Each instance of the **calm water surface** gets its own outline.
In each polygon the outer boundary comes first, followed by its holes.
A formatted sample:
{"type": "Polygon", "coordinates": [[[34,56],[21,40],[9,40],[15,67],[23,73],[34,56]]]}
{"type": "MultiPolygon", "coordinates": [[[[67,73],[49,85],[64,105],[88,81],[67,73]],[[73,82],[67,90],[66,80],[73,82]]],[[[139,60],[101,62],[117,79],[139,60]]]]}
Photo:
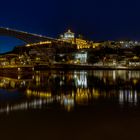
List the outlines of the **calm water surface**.
{"type": "Polygon", "coordinates": [[[140,71],[104,71],[97,70],[93,71],[47,71],[16,75],[16,74],[0,75],[0,137],[7,139],[66,139],[106,139],[138,139],[140,136],[139,129],[140,131],[140,71]]]}

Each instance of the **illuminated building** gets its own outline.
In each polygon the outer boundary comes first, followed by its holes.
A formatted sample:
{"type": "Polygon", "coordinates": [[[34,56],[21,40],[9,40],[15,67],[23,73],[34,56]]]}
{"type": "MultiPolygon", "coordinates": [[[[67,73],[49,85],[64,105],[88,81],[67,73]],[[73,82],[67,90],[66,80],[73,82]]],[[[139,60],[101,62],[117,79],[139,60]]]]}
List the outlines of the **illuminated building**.
{"type": "Polygon", "coordinates": [[[90,48],[91,45],[85,40],[77,38],[76,39],[77,48],[80,49],[90,48]]]}
{"type": "Polygon", "coordinates": [[[72,42],[70,43],[75,44],[77,45],[77,49],[82,49],[95,48],[100,46],[100,43],[96,43],[90,42],[81,38],[77,38],[75,37],[75,33],[71,32],[71,30],[68,30],[68,31],[64,33],[65,34],[60,36],[60,40],[68,42],[72,42]]]}
{"type": "Polygon", "coordinates": [[[78,49],[89,48],[90,48],[90,44],[89,43],[88,44],[86,40],[78,38],[75,38],[75,33],[71,32],[71,30],[69,30],[65,33],[63,34],[65,35],[61,35],[61,40],[65,41],[70,42],[73,44],[76,44],[78,49]]]}
{"type": "Polygon", "coordinates": [[[65,34],[60,36],[61,38],[61,40],[73,43],[74,44],[75,44],[74,39],[75,41],[75,34],[72,32],[71,32],[70,28],[68,31],[64,33],[65,34]]]}
{"type": "Polygon", "coordinates": [[[64,33],[64,38],[67,39],[74,39],[75,38],[75,34],[72,32],[70,31],[72,30],[68,30],[68,32],[64,33]]]}
{"type": "Polygon", "coordinates": [[[88,53],[83,51],[84,52],[79,52],[75,54],[75,59],[77,63],[81,63],[82,64],[87,63],[88,53]]]}

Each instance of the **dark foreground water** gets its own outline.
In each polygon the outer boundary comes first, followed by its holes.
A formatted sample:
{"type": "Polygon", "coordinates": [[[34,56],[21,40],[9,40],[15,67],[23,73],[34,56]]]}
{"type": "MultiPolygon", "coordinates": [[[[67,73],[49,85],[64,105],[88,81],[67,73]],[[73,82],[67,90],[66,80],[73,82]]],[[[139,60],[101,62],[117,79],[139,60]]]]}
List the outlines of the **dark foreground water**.
{"type": "Polygon", "coordinates": [[[113,139],[117,140],[122,139],[140,139],[140,71],[99,71],[49,71],[30,73],[22,75],[10,74],[0,76],[0,138],[3,139],[16,140],[14,139],[23,140],[29,139],[48,140],[54,139],[57,140],[86,140],[90,139],[94,140],[99,139],[113,139]]]}

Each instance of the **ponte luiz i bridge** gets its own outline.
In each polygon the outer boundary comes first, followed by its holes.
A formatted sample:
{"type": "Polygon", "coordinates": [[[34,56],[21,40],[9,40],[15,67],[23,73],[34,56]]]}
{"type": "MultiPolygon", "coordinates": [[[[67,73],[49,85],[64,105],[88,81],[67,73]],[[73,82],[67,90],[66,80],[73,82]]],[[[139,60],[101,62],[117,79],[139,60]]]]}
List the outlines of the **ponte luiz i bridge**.
{"type": "MultiPolygon", "coordinates": [[[[36,34],[26,32],[13,29],[8,28],[0,27],[0,36],[7,36],[15,38],[23,41],[26,44],[23,46],[19,46],[19,48],[26,47],[29,49],[33,49],[37,51],[34,52],[38,52],[34,55],[42,55],[40,59],[42,59],[43,60],[39,61],[40,64],[45,63],[45,65],[51,65],[52,60],[53,59],[48,56],[52,55],[54,55],[53,56],[58,53],[66,53],[66,54],[76,50],[76,46],[71,43],[65,42],[66,41],[61,41],[58,39],[53,38],[36,34]],[[45,48],[45,52],[44,50],[45,48]]],[[[18,67],[25,67],[26,70],[27,65],[23,65],[19,66],[19,63],[18,66],[14,65],[6,64],[8,65],[1,66],[0,64],[0,69],[8,69],[6,70],[7,72],[9,68],[13,67],[17,69],[18,67]]],[[[34,61],[33,60],[33,66],[37,64],[34,61]]],[[[36,58],[31,58],[31,60],[35,59],[36,58]]],[[[25,56],[25,59],[29,57],[25,56]]],[[[23,52],[22,52],[23,54],[25,53],[23,52]]]]}

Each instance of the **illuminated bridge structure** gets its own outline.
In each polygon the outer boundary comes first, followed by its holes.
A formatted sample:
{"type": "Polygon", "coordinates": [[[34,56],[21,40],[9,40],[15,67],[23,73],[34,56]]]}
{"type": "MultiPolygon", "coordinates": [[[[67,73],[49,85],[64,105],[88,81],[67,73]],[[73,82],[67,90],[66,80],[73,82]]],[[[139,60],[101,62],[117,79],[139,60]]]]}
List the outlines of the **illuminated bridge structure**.
{"type": "Polygon", "coordinates": [[[36,34],[34,34],[26,32],[13,29],[8,28],[0,27],[0,36],[8,36],[16,38],[23,41],[28,44],[36,43],[38,42],[53,41],[57,41],[57,39],[52,38],[36,34]]]}

